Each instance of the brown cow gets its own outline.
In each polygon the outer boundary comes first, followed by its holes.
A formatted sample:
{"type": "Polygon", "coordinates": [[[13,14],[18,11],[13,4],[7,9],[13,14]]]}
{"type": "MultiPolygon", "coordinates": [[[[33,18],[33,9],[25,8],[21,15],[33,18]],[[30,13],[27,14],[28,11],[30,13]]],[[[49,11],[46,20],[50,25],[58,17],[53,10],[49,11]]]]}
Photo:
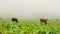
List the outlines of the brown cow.
{"type": "Polygon", "coordinates": [[[40,19],[40,23],[45,22],[43,23],[47,24],[47,19],[42,19],[44,18],[40,19]]]}

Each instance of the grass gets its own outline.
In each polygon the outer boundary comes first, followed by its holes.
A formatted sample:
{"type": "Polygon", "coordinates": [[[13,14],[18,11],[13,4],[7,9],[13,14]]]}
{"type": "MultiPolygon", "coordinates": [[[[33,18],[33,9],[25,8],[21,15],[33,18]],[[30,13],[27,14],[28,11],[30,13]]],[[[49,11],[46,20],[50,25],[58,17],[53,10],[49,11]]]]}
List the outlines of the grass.
{"type": "Polygon", "coordinates": [[[0,34],[60,34],[60,21],[53,20],[49,20],[48,23],[50,23],[46,25],[39,23],[41,22],[37,19],[29,19],[31,20],[27,19],[29,20],[25,19],[21,19],[20,18],[19,23],[13,22],[11,20],[5,19],[7,20],[3,19],[1,20],[0,21],[0,34]]]}

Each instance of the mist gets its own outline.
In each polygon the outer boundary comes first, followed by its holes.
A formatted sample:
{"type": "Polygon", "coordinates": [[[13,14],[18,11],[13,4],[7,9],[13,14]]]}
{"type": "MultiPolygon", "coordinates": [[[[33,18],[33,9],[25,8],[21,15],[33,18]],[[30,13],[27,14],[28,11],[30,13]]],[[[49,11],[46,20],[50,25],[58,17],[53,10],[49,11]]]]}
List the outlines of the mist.
{"type": "Polygon", "coordinates": [[[60,1],[59,3],[60,0],[0,0],[0,17],[8,17],[12,16],[13,17],[44,17],[55,18],[53,17],[59,18],[60,16],[60,1]]]}

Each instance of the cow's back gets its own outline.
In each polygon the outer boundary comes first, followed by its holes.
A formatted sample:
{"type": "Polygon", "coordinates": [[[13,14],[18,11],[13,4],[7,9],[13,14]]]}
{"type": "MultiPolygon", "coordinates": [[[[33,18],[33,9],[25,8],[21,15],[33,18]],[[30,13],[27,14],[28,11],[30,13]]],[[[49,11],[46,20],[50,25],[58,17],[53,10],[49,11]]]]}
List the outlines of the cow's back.
{"type": "Polygon", "coordinates": [[[16,21],[18,24],[18,22],[17,18],[12,18],[12,21],[16,21]]]}

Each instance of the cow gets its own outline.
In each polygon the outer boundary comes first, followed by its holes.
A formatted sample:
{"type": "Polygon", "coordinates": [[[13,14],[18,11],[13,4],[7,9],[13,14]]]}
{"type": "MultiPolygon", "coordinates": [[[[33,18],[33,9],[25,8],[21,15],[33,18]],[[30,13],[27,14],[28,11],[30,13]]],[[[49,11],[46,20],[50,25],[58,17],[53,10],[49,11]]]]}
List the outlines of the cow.
{"type": "Polygon", "coordinates": [[[40,23],[42,23],[42,22],[46,24],[47,24],[47,19],[42,18],[41,20],[40,18],[40,23]]]}
{"type": "Polygon", "coordinates": [[[17,24],[18,22],[17,18],[12,18],[12,21],[15,21],[17,24]]]}

